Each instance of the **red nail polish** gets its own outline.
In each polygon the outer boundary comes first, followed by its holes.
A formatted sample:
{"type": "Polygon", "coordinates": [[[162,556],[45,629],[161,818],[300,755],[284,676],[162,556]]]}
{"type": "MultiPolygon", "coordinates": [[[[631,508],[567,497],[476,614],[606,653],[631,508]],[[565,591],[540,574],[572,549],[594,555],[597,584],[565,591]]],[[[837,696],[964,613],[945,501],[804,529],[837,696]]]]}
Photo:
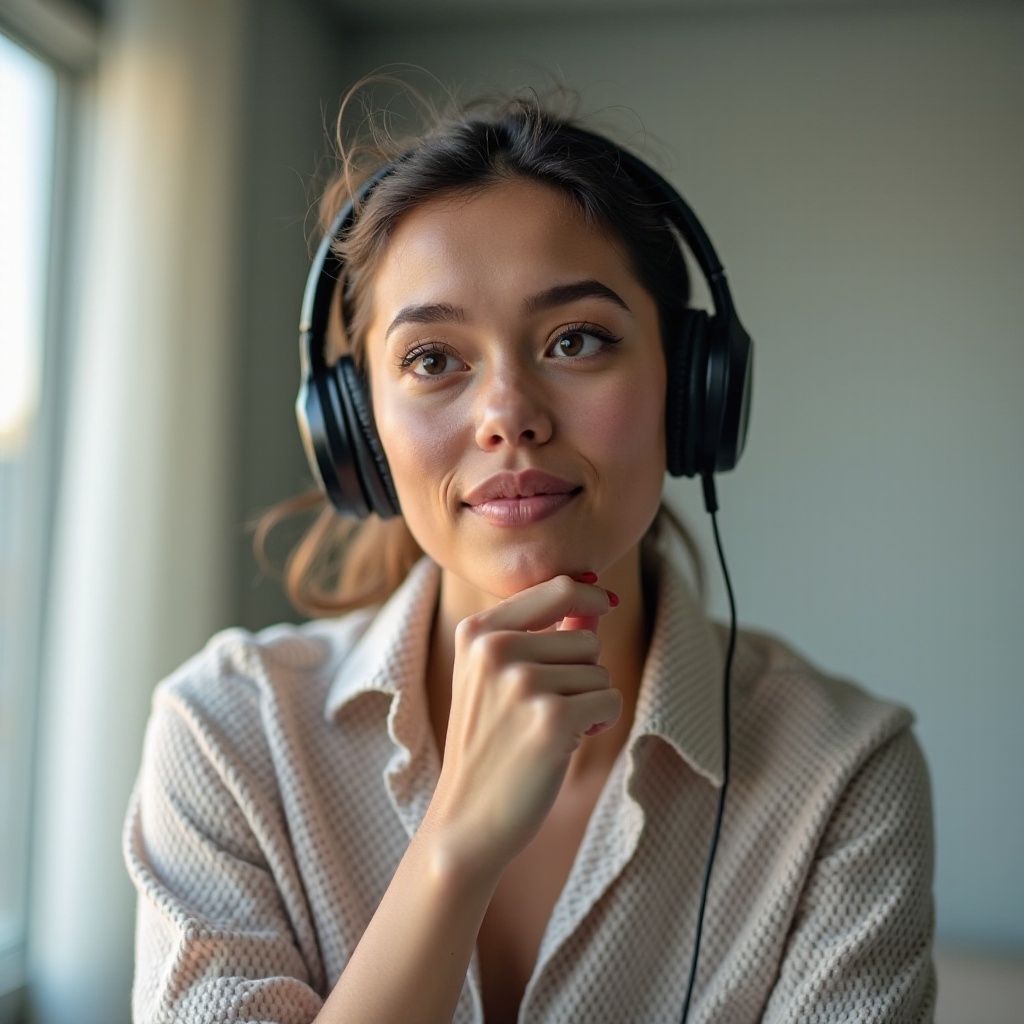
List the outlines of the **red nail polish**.
{"type": "Polygon", "coordinates": [[[618,606],[620,602],[619,596],[612,591],[606,589],[606,593],[608,597],[609,603],[612,608],[614,608],[618,606]]]}
{"type": "Polygon", "coordinates": [[[576,581],[588,584],[595,584],[598,580],[598,575],[590,570],[575,577],[576,581]]]}

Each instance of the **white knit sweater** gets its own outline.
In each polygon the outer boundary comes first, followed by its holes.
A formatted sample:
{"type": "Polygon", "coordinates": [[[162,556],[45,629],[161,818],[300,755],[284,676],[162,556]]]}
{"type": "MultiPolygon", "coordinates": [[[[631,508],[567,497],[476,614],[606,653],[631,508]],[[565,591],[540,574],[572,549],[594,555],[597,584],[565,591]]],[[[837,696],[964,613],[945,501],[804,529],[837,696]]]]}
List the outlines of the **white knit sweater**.
{"type": "MultiPolygon", "coordinates": [[[[439,768],[423,693],[423,675],[439,572],[425,559],[383,609],[303,626],[223,633],[158,688],[125,834],[126,862],[139,894],[134,1014],[136,1022],[310,1022],[343,970],[428,805],[439,768]]],[[[822,674],[774,639],[741,632],[733,674],[732,777],[708,905],[691,1023],[930,1021],[934,1004],[931,811],[928,778],[907,711],[822,674]]],[[[520,1022],[669,1022],[679,1020],[692,952],[698,897],[722,772],[721,698],[724,632],[707,620],[674,570],[662,573],[656,625],[631,734],[597,803],[565,888],[556,903],[521,1005],[520,1022]]],[[[474,956],[454,1018],[460,1024],[483,1022],[478,965],[474,956]]]]}

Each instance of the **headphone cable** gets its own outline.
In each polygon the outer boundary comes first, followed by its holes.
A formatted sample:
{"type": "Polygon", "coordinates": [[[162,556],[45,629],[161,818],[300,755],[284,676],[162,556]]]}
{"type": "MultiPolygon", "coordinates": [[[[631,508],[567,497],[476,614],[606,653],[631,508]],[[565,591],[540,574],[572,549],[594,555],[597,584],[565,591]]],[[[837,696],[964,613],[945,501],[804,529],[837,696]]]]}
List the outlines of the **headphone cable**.
{"type": "Polygon", "coordinates": [[[736,609],[734,595],[721,541],[717,520],[718,503],[712,473],[704,473],[702,477],[705,505],[711,519],[716,547],[728,598],[730,613],[729,635],[723,680],[722,717],[723,753],[722,783],[718,798],[715,819],[702,884],[693,952],[682,1015],[682,1024],[686,1024],[695,982],[709,885],[720,834],[730,773],[731,731],[731,673],[736,637],[736,609]]]}

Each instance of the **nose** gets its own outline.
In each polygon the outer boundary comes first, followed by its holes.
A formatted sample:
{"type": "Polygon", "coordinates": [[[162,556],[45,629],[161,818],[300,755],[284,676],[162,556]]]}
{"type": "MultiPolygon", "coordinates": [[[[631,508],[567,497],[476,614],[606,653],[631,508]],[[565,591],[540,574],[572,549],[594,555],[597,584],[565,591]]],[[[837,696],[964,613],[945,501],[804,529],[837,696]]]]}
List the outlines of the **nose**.
{"type": "Polygon", "coordinates": [[[506,445],[512,447],[541,445],[550,440],[553,430],[553,423],[548,403],[540,388],[521,373],[507,373],[484,384],[479,399],[476,432],[476,443],[483,451],[492,451],[506,445]]]}

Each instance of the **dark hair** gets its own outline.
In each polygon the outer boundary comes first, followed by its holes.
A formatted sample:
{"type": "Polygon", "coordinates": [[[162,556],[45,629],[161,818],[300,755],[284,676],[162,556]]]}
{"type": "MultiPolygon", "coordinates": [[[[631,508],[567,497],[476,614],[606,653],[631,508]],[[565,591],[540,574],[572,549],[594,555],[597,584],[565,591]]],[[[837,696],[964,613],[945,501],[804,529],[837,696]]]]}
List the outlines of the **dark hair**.
{"type": "MultiPolygon", "coordinates": [[[[591,223],[600,227],[623,252],[636,276],[657,303],[663,342],[671,345],[680,313],[687,307],[690,292],[687,268],[672,228],[621,163],[617,146],[585,130],[570,117],[557,115],[533,94],[454,109],[439,117],[417,137],[400,139],[381,133],[369,144],[347,147],[339,123],[338,146],[342,168],[327,185],[321,205],[321,226],[326,233],[345,204],[355,197],[357,220],[345,239],[334,242],[346,271],[342,286],[344,297],[332,343],[338,353],[346,350],[365,371],[365,335],[370,314],[368,292],[392,234],[402,217],[423,203],[441,196],[475,193],[503,180],[522,179],[547,185],[567,195],[591,223]],[[361,184],[387,164],[391,171],[360,200],[361,184]]],[[[303,612],[330,615],[385,599],[394,590],[422,553],[401,518],[385,521],[373,517],[359,525],[340,519],[328,506],[287,558],[285,586],[292,603],[303,612]]],[[[700,585],[704,576],[696,545],[678,518],[663,504],[646,539],[649,547],[669,525],[689,552],[700,585]]],[[[261,556],[267,532],[284,516],[319,504],[313,496],[304,496],[274,508],[261,519],[256,535],[257,554],[261,556]]]]}
{"type": "MultiPolygon", "coordinates": [[[[351,311],[350,322],[344,325],[347,344],[357,362],[361,362],[369,305],[364,296],[391,235],[404,215],[424,202],[441,196],[477,192],[503,180],[522,179],[547,185],[567,195],[590,222],[601,227],[624,252],[634,273],[654,299],[660,314],[663,340],[673,337],[679,314],[687,307],[690,295],[689,278],[681,250],[666,219],[621,164],[617,146],[544,109],[536,97],[507,99],[485,111],[473,110],[447,115],[411,145],[392,145],[390,153],[380,152],[380,164],[389,163],[391,172],[371,190],[360,206],[354,227],[336,247],[346,269],[345,308],[351,311]]],[[[353,175],[345,172],[329,186],[321,209],[324,231],[353,192],[353,175]]]]}

